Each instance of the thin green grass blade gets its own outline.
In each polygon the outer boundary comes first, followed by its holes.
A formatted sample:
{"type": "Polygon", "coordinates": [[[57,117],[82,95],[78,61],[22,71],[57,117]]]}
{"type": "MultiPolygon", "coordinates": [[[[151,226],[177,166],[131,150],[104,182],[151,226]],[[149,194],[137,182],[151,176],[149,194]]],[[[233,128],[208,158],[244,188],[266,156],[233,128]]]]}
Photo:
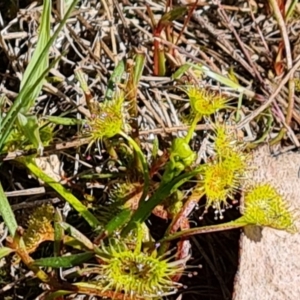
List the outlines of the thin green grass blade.
{"type": "Polygon", "coordinates": [[[124,60],[121,60],[115,68],[108,82],[108,83],[105,95],[105,100],[109,100],[113,98],[115,87],[118,83],[120,83],[122,76],[125,70],[125,64],[124,60]]]}
{"type": "Polygon", "coordinates": [[[115,232],[116,232],[116,230],[120,228],[130,220],[131,215],[131,211],[128,209],[123,209],[120,213],[107,223],[105,227],[104,236],[109,236],[115,232]]]}
{"type": "Polygon", "coordinates": [[[51,257],[38,259],[33,262],[33,265],[38,266],[55,268],[59,268],[63,267],[64,268],[68,268],[76,266],[85,262],[92,258],[95,254],[92,252],[87,252],[83,253],[77,254],[61,257],[51,257]]]}
{"type": "MultiPolygon", "coordinates": [[[[40,26],[40,30],[37,43],[36,48],[25,71],[20,85],[20,89],[24,88],[29,90],[30,86],[28,79],[31,74],[31,85],[36,82],[40,75],[46,70],[48,66],[49,54],[49,49],[41,59],[39,64],[36,64],[43,50],[46,46],[50,39],[50,22],[51,14],[52,0],[44,0],[40,26]]],[[[36,98],[40,92],[42,88],[43,82],[38,83],[40,84],[35,85],[35,89],[33,89],[31,94],[26,96],[29,97],[22,106],[20,113],[26,114],[33,104],[36,98]]]]}
{"type": "Polygon", "coordinates": [[[143,169],[144,184],[143,191],[142,195],[140,199],[140,202],[144,202],[148,194],[150,182],[150,178],[148,166],[146,159],[143,153],[137,143],[129,136],[126,133],[122,132],[121,131],[120,135],[125,138],[128,142],[134,149],[139,159],[143,169]]]}
{"type": "Polygon", "coordinates": [[[1,247],[0,250],[0,259],[1,259],[6,256],[12,253],[13,251],[14,253],[14,250],[10,248],[6,247],[1,247]]]}
{"type": "Polygon", "coordinates": [[[190,69],[190,65],[186,64],[183,65],[177,69],[171,77],[171,78],[175,80],[176,79],[180,79],[183,74],[184,76],[184,73],[190,69]]]}
{"type": "Polygon", "coordinates": [[[31,115],[27,116],[22,113],[18,113],[17,119],[20,127],[22,131],[25,136],[33,145],[36,149],[40,149],[41,150],[43,149],[43,145],[40,137],[38,119],[36,115],[31,115]]]}
{"type": "MultiPolygon", "coordinates": [[[[40,63],[36,67],[36,62],[39,58],[42,51],[46,46],[50,38],[50,20],[51,14],[52,0],[44,0],[43,10],[42,13],[40,26],[40,30],[37,44],[28,66],[26,69],[21,82],[20,89],[24,88],[26,89],[31,87],[29,85],[25,86],[24,85],[28,78],[31,73],[33,74],[32,82],[36,82],[42,73],[48,68],[49,60],[49,52],[45,55],[40,63]]],[[[27,113],[33,105],[35,100],[38,96],[42,89],[43,83],[43,79],[39,84],[35,85],[31,92],[27,94],[27,97],[18,114],[18,124],[23,133],[28,140],[32,143],[34,147],[40,151],[42,151],[43,147],[40,136],[39,131],[39,126],[38,121],[36,116],[26,116],[27,113]]]]}
{"type": "Polygon", "coordinates": [[[11,236],[14,236],[18,225],[17,224],[14,214],[11,208],[7,198],[2,187],[2,185],[0,182],[0,213],[4,221],[4,222],[8,229],[11,236]]]}
{"type": "Polygon", "coordinates": [[[285,19],[286,21],[289,20],[289,19],[292,15],[294,12],[299,1],[297,0],[292,0],[289,6],[286,10],[287,11],[286,14],[285,19]]]}
{"type": "Polygon", "coordinates": [[[51,300],[64,299],[63,295],[64,296],[66,296],[71,294],[74,293],[73,291],[59,290],[57,291],[56,291],[46,296],[45,300],[51,300]]]}
{"type": "Polygon", "coordinates": [[[209,77],[230,88],[240,93],[242,93],[249,97],[249,98],[253,98],[256,94],[254,92],[244,87],[230,79],[229,78],[219,74],[212,71],[207,67],[203,65],[199,65],[190,63],[186,63],[186,64],[182,66],[173,74],[172,78],[175,79],[180,78],[182,74],[188,70],[190,68],[197,70],[209,77]]]}
{"type": "MultiPolygon", "coordinates": [[[[35,74],[35,70],[39,64],[43,62],[44,58],[48,56],[49,49],[52,45],[57,37],[59,33],[65,24],[70,14],[74,8],[78,1],[79,0],[74,0],[70,6],[62,21],[60,23],[57,29],[52,36],[43,50],[40,54],[32,68],[32,71],[27,75],[29,76],[22,81],[22,88],[19,93],[12,106],[0,125],[0,150],[1,150],[6,139],[11,131],[12,127],[13,126],[18,113],[21,111],[22,107],[26,107],[26,102],[31,100],[29,97],[25,97],[30,95],[29,91],[33,91],[35,87],[40,83],[41,75],[38,80],[34,81],[35,74]]],[[[42,79],[46,76],[48,72],[43,72],[44,76],[42,79]]]]}
{"type": "Polygon", "coordinates": [[[63,221],[63,218],[61,213],[59,209],[56,209],[54,220],[54,243],[53,248],[54,256],[56,257],[60,256],[63,244],[64,235],[64,231],[62,227],[58,224],[63,221]]]}
{"type": "Polygon", "coordinates": [[[122,235],[125,236],[133,229],[136,224],[140,224],[144,222],[150,215],[153,209],[159,204],[166,198],[175,191],[183,184],[199,173],[200,167],[199,167],[194,170],[183,174],[175,178],[170,182],[166,184],[161,185],[150,198],[146,201],[141,201],[138,208],[132,217],[127,225],[122,232],[122,235]]]}
{"type": "Polygon", "coordinates": [[[5,98],[5,94],[1,94],[0,97],[0,127],[1,129],[2,119],[3,119],[2,112],[2,107],[4,106],[6,97],[5,98]]]}
{"type": "Polygon", "coordinates": [[[234,229],[239,228],[241,228],[249,224],[246,223],[248,222],[244,222],[241,217],[239,219],[232,221],[220,224],[218,224],[207,226],[197,227],[185,230],[180,231],[176,233],[166,236],[157,242],[161,243],[168,242],[175,240],[179,238],[186,238],[186,237],[200,234],[216,232],[234,229]]]}
{"type": "Polygon", "coordinates": [[[179,7],[175,7],[171,10],[165,13],[161,18],[158,25],[167,26],[172,22],[179,19],[179,18],[183,17],[183,15],[187,12],[188,8],[185,6],[177,6],[179,7]]]}
{"type": "Polygon", "coordinates": [[[72,118],[63,117],[53,116],[47,116],[44,118],[52,123],[59,125],[71,126],[76,125],[82,125],[87,122],[84,120],[72,118]]]}
{"type": "Polygon", "coordinates": [[[65,222],[60,222],[58,225],[66,231],[66,233],[74,238],[78,241],[88,249],[92,251],[94,248],[94,246],[92,242],[84,235],[78,230],[69,224],[65,222]]]}
{"type": "Polygon", "coordinates": [[[137,53],[135,57],[135,64],[133,80],[134,85],[137,86],[141,78],[145,65],[146,58],[146,54],[143,52],[141,53],[137,53]]]}
{"type": "MultiPolygon", "coordinates": [[[[13,105],[10,109],[8,113],[3,120],[3,121],[0,127],[0,153],[2,150],[5,142],[12,129],[14,122],[18,115],[20,110],[21,106],[14,106],[14,104],[18,102],[20,100],[21,94],[26,98],[28,92],[30,95],[31,91],[36,87],[32,86],[31,87],[25,94],[24,89],[20,92],[15,101],[13,105]]],[[[50,65],[41,75],[36,82],[36,84],[37,84],[43,80],[46,75],[53,66],[60,58],[59,56],[57,59],[53,61],[50,65]]]]}
{"type": "Polygon", "coordinates": [[[207,67],[202,65],[196,65],[188,63],[187,64],[194,69],[198,70],[204,73],[205,73],[205,75],[221,83],[228,87],[241,93],[244,92],[245,88],[241,86],[241,85],[222,75],[216,73],[212,71],[207,67]]]}
{"type": "Polygon", "coordinates": [[[86,206],[81,203],[73,194],[59,183],[54,181],[53,179],[36,166],[35,162],[33,161],[33,157],[29,156],[30,157],[23,157],[16,159],[23,164],[37,177],[43,181],[55,190],[59,194],[78,212],[88,223],[92,228],[99,228],[101,224],[93,214],[88,210],[86,206]]]}

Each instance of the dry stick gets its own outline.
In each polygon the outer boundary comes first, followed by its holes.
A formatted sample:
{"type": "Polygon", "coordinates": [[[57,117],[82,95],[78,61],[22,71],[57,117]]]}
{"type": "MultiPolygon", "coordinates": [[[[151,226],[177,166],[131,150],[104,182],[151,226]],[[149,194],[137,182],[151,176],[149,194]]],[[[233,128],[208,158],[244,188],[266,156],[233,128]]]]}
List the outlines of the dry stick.
{"type": "Polygon", "coordinates": [[[23,202],[16,204],[11,205],[12,210],[14,211],[24,209],[35,208],[40,206],[46,203],[56,204],[62,202],[60,201],[62,200],[57,197],[53,198],[45,199],[42,200],[28,201],[27,200],[23,202]]]}
{"type": "MultiPolygon", "coordinates": [[[[281,104],[284,109],[287,109],[288,105],[287,101],[284,99],[288,98],[288,88],[284,86],[281,91],[277,98],[278,103],[281,104]]],[[[300,124],[300,114],[295,110],[292,111],[292,112],[294,120],[299,124],[300,124]]],[[[272,87],[272,91],[274,91],[277,84],[273,82],[266,78],[265,80],[270,87],[272,87]]],[[[284,123],[284,118],[285,117],[281,118],[281,122],[283,121],[284,123]]]]}
{"type": "Polygon", "coordinates": [[[143,19],[151,28],[152,26],[152,24],[150,18],[149,19],[147,15],[146,17],[146,14],[139,9],[137,9],[134,7],[133,6],[128,0],[124,0],[121,2],[127,6],[132,7],[132,9],[134,9],[133,13],[137,15],[143,19]]]}
{"type": "Polygon", "coordinates": [[[255,75],[262,85],[265,86],[265,83],[263,79],[257,69],[244,45],[235,29],[230,22],[230,21],[226,13],[222,7],[220,3],[220,1],[218,1],[218,5],[219,7],[218,12],[221,17],[226,21],[228,27],[231,31],[235,37],[248,62],[252,68],[254,72],[255,75]]]}
{"type": "MultiPolygon", "coordinates": [[[[112,51],[114,54],[115,55],[114,62],[116,64],[118,63],[117,58],[117,48],[116,43],[115,32],[114,21],[110,10],[107,3],[107,0],[101,0],[101,2],[107,15],[107,17],[109,21],[111,26],[110,29],[110,34],[112,46],[112,51]]],[[[108,4],[112,4],[114,3],[110,3],[108,4]]]]}
{"type": "MultiPolygon", "coordinates": [[[[66,28],[67,27],[70,34],[70,35],[78,45],[80,45],[83,50],[86,51],[85,55],[88,53],[97,63],[101,68],[104,74],[100,73],[101,74],[99,74],[102,80],[105,79],[104,75],[106,75],[108,72],[105,66],[104,65],[97,56],[93,53],[92,49],[83,42],[77,34],[72,28],[69,24],[66,24],[66,28]]],[[[54,10],[53,10],[56,14],[59,21],[61,21],[59,17],[59,13],[54,10]]]]}
{"type": "Polygon", "coordinates": [[[282,80],[275,91],[274,92],[267,101],[263,104],[256,110],[254,111],[242,121],[236,125],[237,130],[238,129],[240,129],[244,126],[249,122],[250,122],[254,119],[270,105],[274,100],[279,93],[283,86],[288,82],[290,77],[292,77],[294,73],[300,66],[300,55],[299,55],[296,60],[296,62],[294,66],[293,67],[282,80]]]}
{"type": "Polygon", "coordinates": [[[100,43],[101,47],[103,50],[111,60],[111,61],[115,62],[115,57],[116,57],[115,55],[106,44],[103,39],[100,39],[100,43]]]}
{"type": "Polygon", "coordinates": [[[139,89],[138,91],[138,95],[139,97],[142,101],[146,107],[152,114],[156,120],[160,125],[160,126],[164,128],[165,126],[164,127],[164,122],[162,121],[160,117],[152,107],[148,100],[146,98],[139,89]]]}
{"type": "MultiPolygon", "coordinates": [[[[277,0],[270,0],[270,3],[274,11],[274,14],[277,21],[281,33],[285,48],[287,65],[287,69],[290,70],[292,67],[292,58],[290,44],[284,20],[279,7],[278,4],[277,0]]],[[[287,111],[286,120],[287,125],[291,125],[290,124],[292,117],[292,113],[294,105],[294,96],[295,84],[293,79],[290,75],[288,87],[289,85],[288,103],[288,107],[287,111]]]]}
{"type": "Polygon", "coordinates": [[[126,20],[126,18],[125,18],[121,8],[120,9],[120,4],[118,0],[113,0],[114,5],[116,8],[119,16],[124,27],[129,39],[130,43],[132,43],[133,45],[134,41],[133,36],[126,20]]]}
{"type": "MultiPolygon", "coordinates": [[[[263,79],[257,69],[244,45],[236,31],[234,27],[232,26],[226,13],[221,7],[220,3],[218,0],[219,9],[219,13],[224,19],[227,23],[229,28],[233,33],[243,52],[249,63],[252,67],[257,78],[265,89],[270,93],[270,87],[266,85],[265,81],[263,79]]],[[[287,68],[288,70],[292,68],[292,61],[290,48],[289,41],[287,35],[285,24],[279,9],[278,5],[276,4],[277,8],[277,12],[275,12],[275,16],[279,11],[278,21],[284,41],[286,50],[287,62],[287,68]]],[[[289,80],[289,91],[287,115],[284,122],[284,116],[282,119],[283,123],[285,123],[285,127],[288,127],[291,121],[293,115],[294,97],[294,81],[291,77],[289,80]]],[[[299,145],[297,142],[297,139],[290,129],[290,134],[292,134],[294,142],[299,145]]],[[[277,4],[276,0],[275,1],[277,4]]]]}
{"type": "MultiPolygon", "coordinates": [[[[212,59],[209,58],[205,52],[201,50],[201,46],[200,46],[196,44],[191,44],[190,46],[199,53],[199,54],[208,66],[210,66],[211,70],[217,73],[220,73],[221,71],[217,66],[212,59]]],[[[189,42],[185,36],[181,36],[180,41],[188,45],[189,43],[189,42]]],[[[192,36],[192,38],[196,39],[196,36],[192,36]]],[[[173,26],[176,28],[176,25],[173,26]]],[[[175,48],[176,50],[178,49],[176,48],[175,48]]],[[[185,53],[180,53],[183,54],[185,53]]],[[[189,55],[191,55],[190,53],[189,55]]]]}
{"type": "Polygon", "coordinates": [[[6,197],[14,197],[29,196],[36,195],[45,194],[46,191],[44,187],[38,187],[36,188],[32,188],[20,190],[11,191],[5,192],[6,197]]]}
{"type": "Polygon", "coordinates": [[[215,28],[212,27],[204,18],[199,15],[194,13],[193,15],[193,19],[197,22],[209,32],[216,40],[216,44],[224,51],[232,56],[234,60],[235,60],[239,63],[247,70],[249,74],[252,74],[252,69],[246,61],[238,54],[233,46],[223,37],[222,38],[222,34],[218,34],[215,28]]]}
{"type": "Polygon", "coordinates": [[[35,276],[33,271],[30,271],[25,274],[20,276],[20,277],[14,279],[14,281],[8,284],[7,284],[0,289],[0,294],[6,293],[7,291],[11,289],[19,283],[25,279],[30,278],[34,278],[35,276]]]}
{"type": "MultiPolygon", "coordinates": [[[[267,52],[267,56],[268,54],[271,58],[271,53],[269,49],[269,48],[260,28],[256,22],[252,9],[250,9],[250,15],[252,19],[254,24],[255,24],[255,27],[258,33],[265,48],[267,52]]],[[[249,7],[251,7],[251,1],[253,0],[248,0],[249,7]]]]}
{"type": "MultiPolygon", "coordinates": [[[[58,152],[67,149],[84,145],[90,143],[90,138],[83,138],[73,141],[60,143],[46,147],[45,146],[44,153],[53,152],[57,151],[58,152]]],[[[158,128],[140,131],[139,134],[141,136],[145,136],[151,134],[165,134],[180,131],[185,131],[189,130],[190,126],[186,125],[176,126],[169,128],[158,128]]],[[[5,155],[0,155],[0,161],[7,161],[12,160],[25,155],[29,155],[36,154],[36,150],[30,151],[25,151],[21,150],[19,151],[12,152],[5,155]]],[[[213,129],[213,126],[208,124],[201,124],[196,126],[195,130],[198,131],[209,130],[213,129]]],[[[228,128],[234,129],[234,126],[228,126],[228,128]]]]}

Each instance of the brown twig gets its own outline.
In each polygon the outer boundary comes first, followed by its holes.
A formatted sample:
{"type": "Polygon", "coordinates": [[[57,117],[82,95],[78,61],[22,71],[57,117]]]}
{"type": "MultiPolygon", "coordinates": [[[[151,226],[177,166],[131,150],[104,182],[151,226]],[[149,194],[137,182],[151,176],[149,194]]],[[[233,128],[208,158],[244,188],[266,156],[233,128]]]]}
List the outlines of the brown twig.
{"type": "MultiPolygon", "coordinates": [[[[61,151],[66,149],[79,147],[90,143],[90,138],[80,138],[82,139],[77,139],[73,141],[67,142],[58,143],[44,148],[44,154],[51,152],[61,151]]],[[[157,128],[139,131],[139,136],[145,136],[151,134],[162,134],[162,135],[175,132],[182,131],[186,131],[191,127],[187,125],[183,125],[181,126],[175,126],[168,128],[169,127],[161,128],[157,128]]],[[[36,150],[26,151],[21,150],[19,151],[12,152],[0,156],[0,161],[7,161],[12,160],[25,155],[31,155],[36,154],[36,150]]],[[[213,129],[213,126],[208,124],[201,124],[196,126],[196,131],[200,131],[213,129]]],[[[233,127],[235,126],[230,126],[233,127]]]]}
{"type": "MultiPolygon", "coordinates": [[[[280,10],[277,0],[269,0],[274,12],[275,17],[278,23],[285,49],[287,66],[287,70],[290,70],[292,67],[292,57],[290,43],[284,19],[280,10]]],[[[286,120],[287,125],[291,125],[290,124],[292,117],[292,113],[294,106],[294,95],[295,85],[292,76],[290,76],[288,85],[289,89],[288,98],[288,107],[287,111],[286,120]]]]}
{"type": "Polygon", "coordinates": [[[280,92],[283,86],[289,81],[290,77],[292,77],[294,73],[300,66],[300,57],[299,55],[292,69],[290,69],[290,70],[282,80],[275,91],[273,93],[265,103],[261,105],[258,109],[254,111],[242,121],[241,122],[237,124],[237,128],[240,129],[248,123],[255,119],[258,115],[262,112],[274,101],[276,97],[280,92]]]}
{"type": "Polygon", "coordinates": [[[222,49],[225,53],[227,53],[232,56],[232,58],[242,65],[247,71],[248,73],[252,75],[252,69],[250,65],[242,58],[242,56],[237,53],[235,48],[221,35],[223,34],[219,32],[209,24],[208,23],[204,18],[197,14],[193,14],[193,19],[197,22],[211,34],[216,40],[216,45],[222,49]]]}
{"type": "MultiPolygon", "coordinates": [[[[259,35],[264,47],[265,48],[267,52],[265,53],[269,56],[271,56],[271,53],[266,41],[259,26],[258,25],[254,17],[254,15],[251,7],[250,9],[250,15],[252,20],[259,35]]],[[[249,6],[250,8],[251,6],[251,0],[248,0],[249,6]]]]}
{"type": "Polygon", "coordinates": [[[218,5],[219,7],[218,12],[221,17],[226,21],[226,24],[230,30],[233,34],[238,43],[248,62],[250,66],[251,66],[256,77],[260,82],[264,87],[265,85],[264,81],[257,69],[255,64],[254,64],[252,59],[249,54],[249,53],[246,49],[243,42],[241,40],[240,36],[232,25],[225,11],[222,7],[220,1],[218,1],[218,5]]]}

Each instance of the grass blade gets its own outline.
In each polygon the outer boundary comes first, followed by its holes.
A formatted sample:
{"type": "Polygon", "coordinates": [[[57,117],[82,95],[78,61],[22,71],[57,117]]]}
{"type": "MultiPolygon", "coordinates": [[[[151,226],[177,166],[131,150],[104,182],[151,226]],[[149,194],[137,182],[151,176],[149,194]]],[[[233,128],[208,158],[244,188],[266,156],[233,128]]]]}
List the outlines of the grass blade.
{"type": "MultiPolygon", "coordinates": [[[[18,115],[22,106],[13,106],[19,101],[21,97],[25,97],[26,99],[27,94],[28,94],[32,93],[30,92],[36,87],[32,86],[29,90],[25,92],[24,89],[19,93],[13,105],[10,109],[8,113],[3,120],[3,121],[0,127],[0,153],[2,150],[5,142],[10,133],[12,128],[14,124],[14,122],[18,115]]],[[[52,67],[60,58],[59,56],[57,59],[53,61],[50,65],[40,76],[36,82],[36,84],[37,84],[43,80],[46,75],[52,67]]]]}
{"type": "Polygon", "coordinates": [[[13,251],[14,253],[14,250],[10,248],[6,247],[1,247],[0,250],[0,259],[1,259],[6,256],[12,253],[13,251]]]}
{"type": "MultiPolygon", "coordinates": [[[[35,72],[36,68],[41,64],[48,55],[49,50],[52,45],[66,22],[69,16],[76,4],[77,4],[78,0],[74,0],[70,6],[66,14],[63,19],[60,23],[57,29],[52,36],[45,47],[44,47],[36,61],[32,65],[32,70],[24,80],[22,80],[22,87],[18,95],[10,109],[0,125],[0,151],[2,148],[4,143],[8,136],[11,131],[13,125],[19,112],[20,112],[22,108],[27,106],[26,102],[31,100],[26,96],[30,94],[40,82],[41,75],[38,80],[34,80],[35,76],[36,78],[35,72]]],[[[44,76],[42,79],[45,77],[48,72],[43,72],[44,76]]]]}
{"type": "Polygon", "coordinates": [[[14,214],[11,208],[7,198],[2,187],[2,185],[0,182],[0,214],[2,217],[8,229],[11,236],[14,236],[18,225],[17,224],[14,214]]]}
{"type": "Polygon", "coordinates": [[[84,253],[77,254],[61,257],[51,257],[38,259],[34,261],[33,265],[38,266],[56,268],[62,268],[60,267],[67,268],[76,266],[85,262],[94,256],[94,252],[86,252],[84,253]]]}
{"type": "Polygon", "coordinates": [[[88,249],[92,251],[94,248],[94,246],[92,242],[84,235],[78,230],[69,224],[65,222],[60,222],[58,225],[65,230],[67,234],[74,238],[78,241],[88,249]]]}
{"type": "MultiPolygon", "coordinates": [[[[47,69],[48,65],[49,49],[41,59],[39,65],[37,62],[43,50],[46,46],[50,39],[50,20],[51,14],[52,0],[44,0],[42,14],[41,19],[40,30],[37,44],[33,54],[27,67],[25,71],[20,85],[20,89],[24,88],[28,90],[32,84],[36,82],[40,75],[47,69]],[[31,78],[30,85],[28,79],[31,74],[31,78]]],[[[42,88],[43,82],[38,83],[40,84],[35,85],[35,89],[32,90],[31,94],[29,94],[27,99],[22,106],[21,111],[24,115],[30,109],[35,100],[42,88]]]]}
{"type": "Polygon", "coordinates": [[[150,215],[153,209],[183,184],[199,173],[199,167],[194,170],[190,172],[185,173],[177,177],[167,184],[161,185],[155,192],[147,201],[141,201],[139,207],[133,215],[130,221],[127,225],[122,232],[122,235],[125,236],[133,229],[136,223],[140,224],[146,220],[150,215]]]}
{"type": "Polygon", "coordinates": [[[114,90],[115,92],[115,86],[119,83],[120,83],[122,77],[125,70],[125,61],[123,60],[121,60],[117,65],[114,70],[108,82],[108,83],[105,95],[105,100],[109,100],[113,98],[114,90]]]}
{"type": "Polygon", "coordinates": [[[54,292],[46,296],[45,300],[51,300],[64,299],[64,296],[70,295],[70,294],[74,293],[74,292],[63,290],[59,290],[54,292]]]}
{"type": "Polygon", "coordinates": [[[51,177],[38,168],[34,162],[32,157],[23,157],[18,159],[18,161],[25,165],[35,176],[42,180],[51,187],[59,194],[78,212],[88,223],[92,228],[100,227],[100,223],[94,215],[68,190],[59,183],[54,181],[51,177]]]}

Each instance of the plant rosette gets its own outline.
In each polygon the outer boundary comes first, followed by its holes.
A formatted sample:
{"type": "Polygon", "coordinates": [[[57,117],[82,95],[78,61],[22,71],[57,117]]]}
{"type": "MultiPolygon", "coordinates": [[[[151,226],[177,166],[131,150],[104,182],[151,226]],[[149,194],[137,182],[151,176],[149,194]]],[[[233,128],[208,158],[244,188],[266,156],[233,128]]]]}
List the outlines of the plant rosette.
{"type": "Polygon", "coordinates": [[[260,183],[248,189],[245,193],[244,200],[244,204],[241,210],[243,216],[240,218],[250,225],[267,226],[275,229],[284,230],[293,233],[297,231],[294,221],[294,216],[289,210],[284,199],[278,192],[275,188],[268,183],[260,183]]]}
{"type": "Polygon", "coordinates": [[[111,290],[117,293],[123,292],[125,297],[131,297],[144,299],[147,298],[160,298],[164,296],[176,293],[182,285],[172,280],[175,275],[182,273],[185,263],[188,258],[172,261],[175,257],[157,256],[156,250],[150,254],[146,252],[142,252],[138,242],[135,249],[130,249],[125,243],[115,239],[110,239],[107,245],[102,244],[101,253],[98,253],[98,258],[103,262],[100,266],[100,280],[97,281],[97,285],[101,285],[106,290],[111,290]]]}

